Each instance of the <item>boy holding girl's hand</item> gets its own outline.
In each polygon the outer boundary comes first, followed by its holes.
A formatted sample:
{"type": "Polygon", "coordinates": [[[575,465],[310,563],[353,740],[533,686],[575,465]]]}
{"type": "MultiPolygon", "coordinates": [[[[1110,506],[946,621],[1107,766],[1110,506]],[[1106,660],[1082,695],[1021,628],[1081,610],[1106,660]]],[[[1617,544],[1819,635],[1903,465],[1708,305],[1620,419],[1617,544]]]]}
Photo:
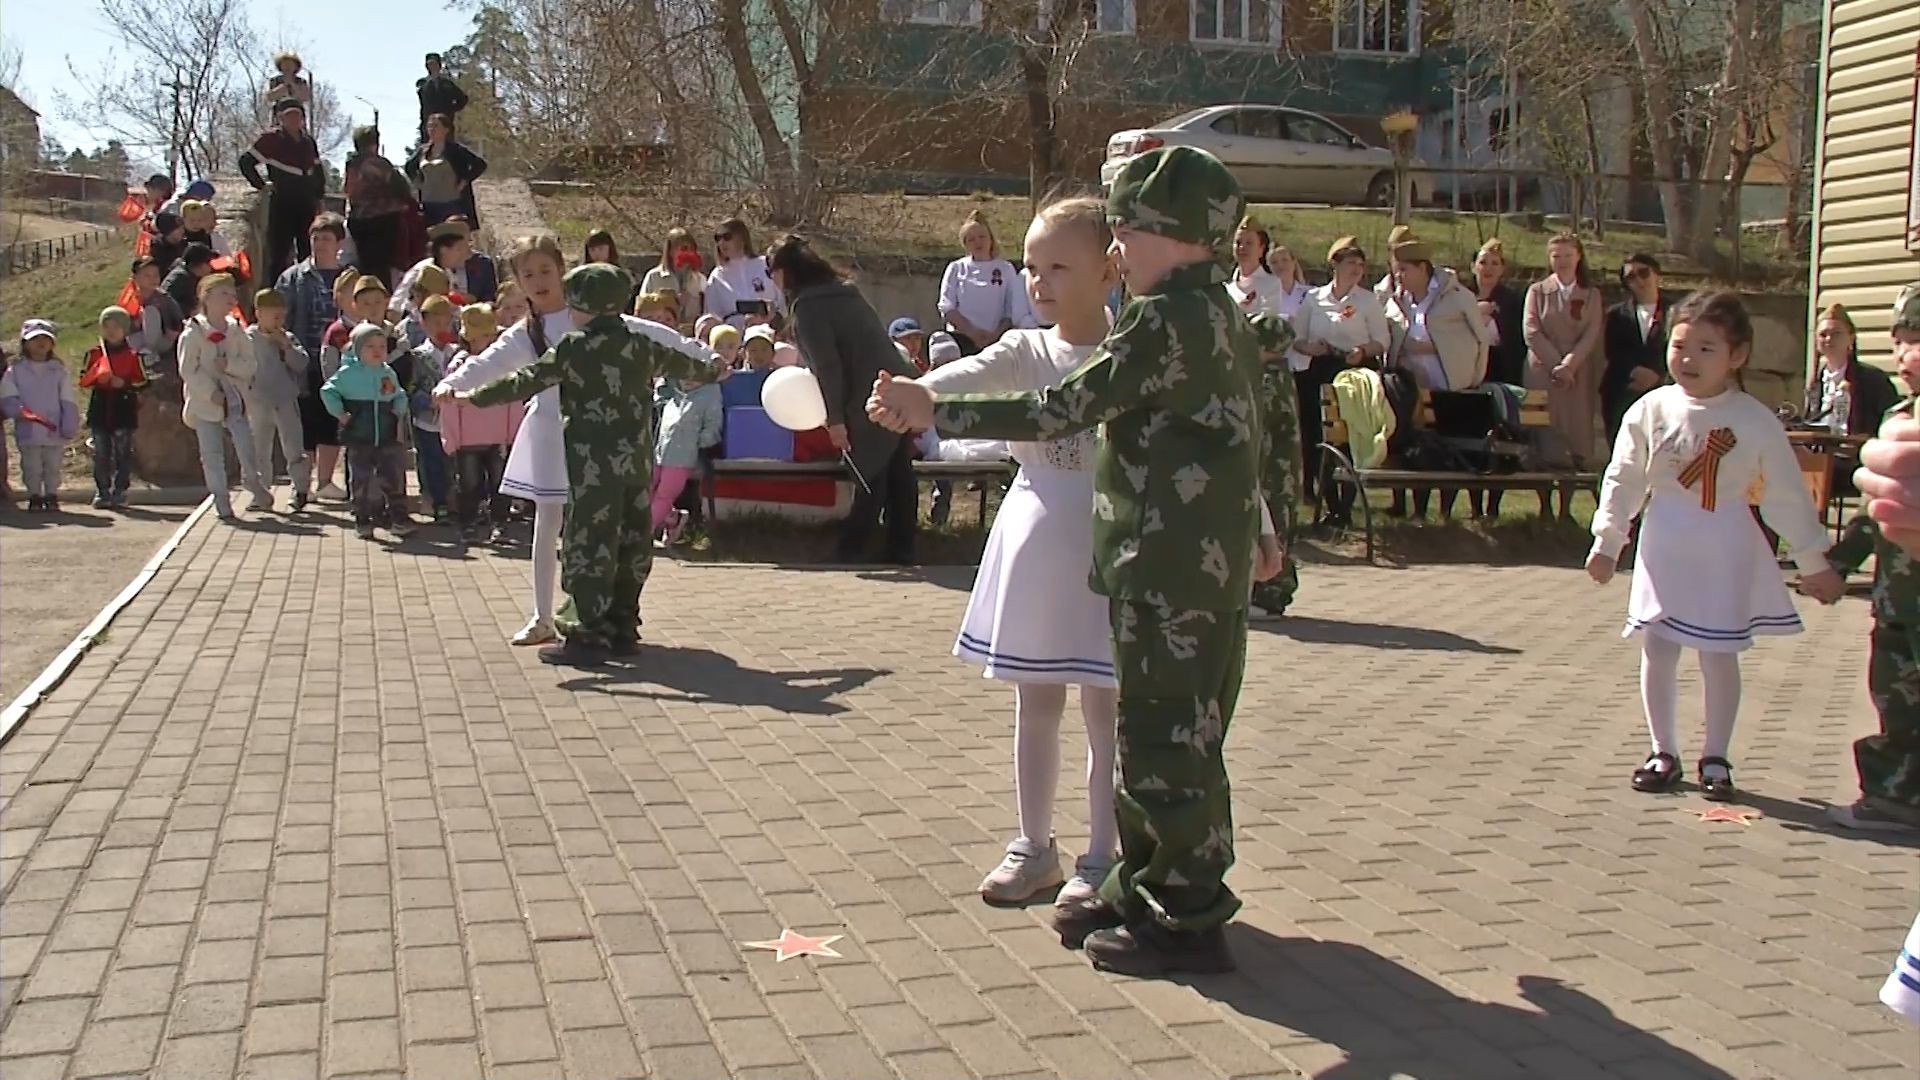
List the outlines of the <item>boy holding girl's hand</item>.
{"type": "Polygon", "coordinates": [[[1132,296],[1105,343],[1057,388],[1022,394],[938,396],[917,383],[880,378],[868,411],[894,431],[935,427],[944,438],[1051,439],[1105,424],[1095,482],[1092,589],[1109,597],[1119,690],[1120,786],[1117,796],[1122,855],[1097,897],[1058,910],[1054,923],[1068,945],[1084,943],[1095,967],[1140,975],[1231,969],[1222,927],[1240,905],[1222,879],[1233,860],[1229,795],[1222,749],[1243,671],[1248,601],[1254,579],[1279,571],[1278,543],[1262,529],[1260,417],[1256,402],[1261,347],[1228,290],[1219,251],[1245,213],[1240,188],[1217,158],[1178,146],[1139,155],[1118,176],[1107,201],[1115,249],[1132,296]]]}

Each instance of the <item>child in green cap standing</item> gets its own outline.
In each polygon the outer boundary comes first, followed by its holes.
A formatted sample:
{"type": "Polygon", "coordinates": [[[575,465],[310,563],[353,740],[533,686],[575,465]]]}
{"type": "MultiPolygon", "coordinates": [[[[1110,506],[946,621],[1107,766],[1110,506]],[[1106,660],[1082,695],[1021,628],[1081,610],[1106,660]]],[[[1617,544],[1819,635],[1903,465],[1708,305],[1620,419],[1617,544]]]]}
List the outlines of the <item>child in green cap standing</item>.
{"type": "Polygon", "coordinates": [[[1222,879],[1233,861],[1229,791],[1222,749],[1242,678],[1249,597],[1253,581],[1279,571],[1278,545],[1261,534],[1259,375],[1261,345],[1224,285],[1228,274],[1218,255],[1246,208],[1238,185],[1217,158],[1192,148],[1175,147],[1135,156],[1115,181],[1106,207],[1131,301],[1088,361],[1055,389],[1004,395],[936,395],[921,385],[880,376],[869,409],[876,420],[897,430],[933,427],[944,437],[1050,440],[1105,424],[1096,470],[1091,588],[1108,597],[1119,692],[1120,859],[1095,897],[1057,909],[1055,925],[1067,945],[1084,945],[1096,968],[1140,975],[1228,970],[1233,966],[1221,928],[1241,904],[1222,879]]]}
{"type": "Polygon", "coordinates": [[[717,361],[711,351],[665,327],[622,316],[633,293],[633,280],[625,270],[608,264],[586,264],[566,274],[561,287],[576,326],[536,363],[479,389],[455,395],[482,407],[527,399],[551,387],[558,386],[570,491],[560,569],[563,587],[573,600],[574,617],[556,620],[564,642],[541,650],[541,658],[548,663],[589,664],[637,649],[640,594],[650,570],[653,549],[650,517],[654,387],[655,378],[706,380],[716,375],[717,361]]]}

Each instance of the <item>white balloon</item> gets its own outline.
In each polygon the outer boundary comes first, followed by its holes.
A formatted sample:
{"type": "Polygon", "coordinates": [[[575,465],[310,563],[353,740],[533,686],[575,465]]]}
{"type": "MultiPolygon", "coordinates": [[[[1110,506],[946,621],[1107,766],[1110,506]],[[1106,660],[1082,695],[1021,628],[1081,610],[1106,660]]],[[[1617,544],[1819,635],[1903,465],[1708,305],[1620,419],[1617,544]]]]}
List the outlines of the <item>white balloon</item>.
{"type": "Polygon", "coordinates": [[[821,388],[813,371],[805,367],[796,366],[777,369],[769,374],[762,386],[762,404],[771,420],[790,431],[809,431],[825,426],[827,414],[821,388]]]}

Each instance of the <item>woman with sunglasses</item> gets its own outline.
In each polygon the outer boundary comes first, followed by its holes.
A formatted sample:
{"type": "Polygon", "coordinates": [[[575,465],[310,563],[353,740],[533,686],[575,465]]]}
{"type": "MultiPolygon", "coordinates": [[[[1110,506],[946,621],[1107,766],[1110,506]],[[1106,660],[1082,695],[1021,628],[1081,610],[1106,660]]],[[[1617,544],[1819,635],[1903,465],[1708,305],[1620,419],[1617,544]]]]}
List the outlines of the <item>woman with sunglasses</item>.
{"type": "Polygon", "coordinates": [[[716,266],[709,276],[704,295],[705,311],[744,331],[749,324],[769,323],[774,315],[785,315],[785,298],[769,271],[765,258],[753,251],[750,230],[742,220],[734,218],[721,223],[715,230],[716,266]]]}
{"type": "Polygon", "coordinates": [[[1616,437],[1627,409],[1644,394],[1668,382],[1666,317],[1669,303],[1660,293],[1661,267],[1654,255],[1636,252],[1627,257],[1618,275],[1629,295],[1606,312],[1603,330],[1605,365],[1601,383],[1601,398],[1607,440],[1610,446],[1616,437]]]}

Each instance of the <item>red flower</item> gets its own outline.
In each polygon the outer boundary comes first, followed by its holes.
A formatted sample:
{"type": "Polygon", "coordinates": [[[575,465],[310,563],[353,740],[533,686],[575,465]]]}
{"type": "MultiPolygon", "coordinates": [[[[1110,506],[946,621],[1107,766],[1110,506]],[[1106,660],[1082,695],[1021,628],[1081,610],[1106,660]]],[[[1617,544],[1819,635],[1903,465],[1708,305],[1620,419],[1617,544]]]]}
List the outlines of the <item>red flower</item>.
{"type": "Polygon", "coordinates": [[[381,394],[388,395],[395,393],[397,389],[393,379],[383,377],[381,385],[381,394]]]}
{"type": "Polygon", "coordinates": [[[216,331],[208,334],[207,339],[210,343],[218,344],[224,341],[226,335],[222,332],[216,331]]]}
{"type": "Polygon", "coordinates": [[[1571,299],[1569,306],[1571,317],[1577,321],[1581,319],[1585,304],[1584,298],[1576,298],[1571,299]]]}

